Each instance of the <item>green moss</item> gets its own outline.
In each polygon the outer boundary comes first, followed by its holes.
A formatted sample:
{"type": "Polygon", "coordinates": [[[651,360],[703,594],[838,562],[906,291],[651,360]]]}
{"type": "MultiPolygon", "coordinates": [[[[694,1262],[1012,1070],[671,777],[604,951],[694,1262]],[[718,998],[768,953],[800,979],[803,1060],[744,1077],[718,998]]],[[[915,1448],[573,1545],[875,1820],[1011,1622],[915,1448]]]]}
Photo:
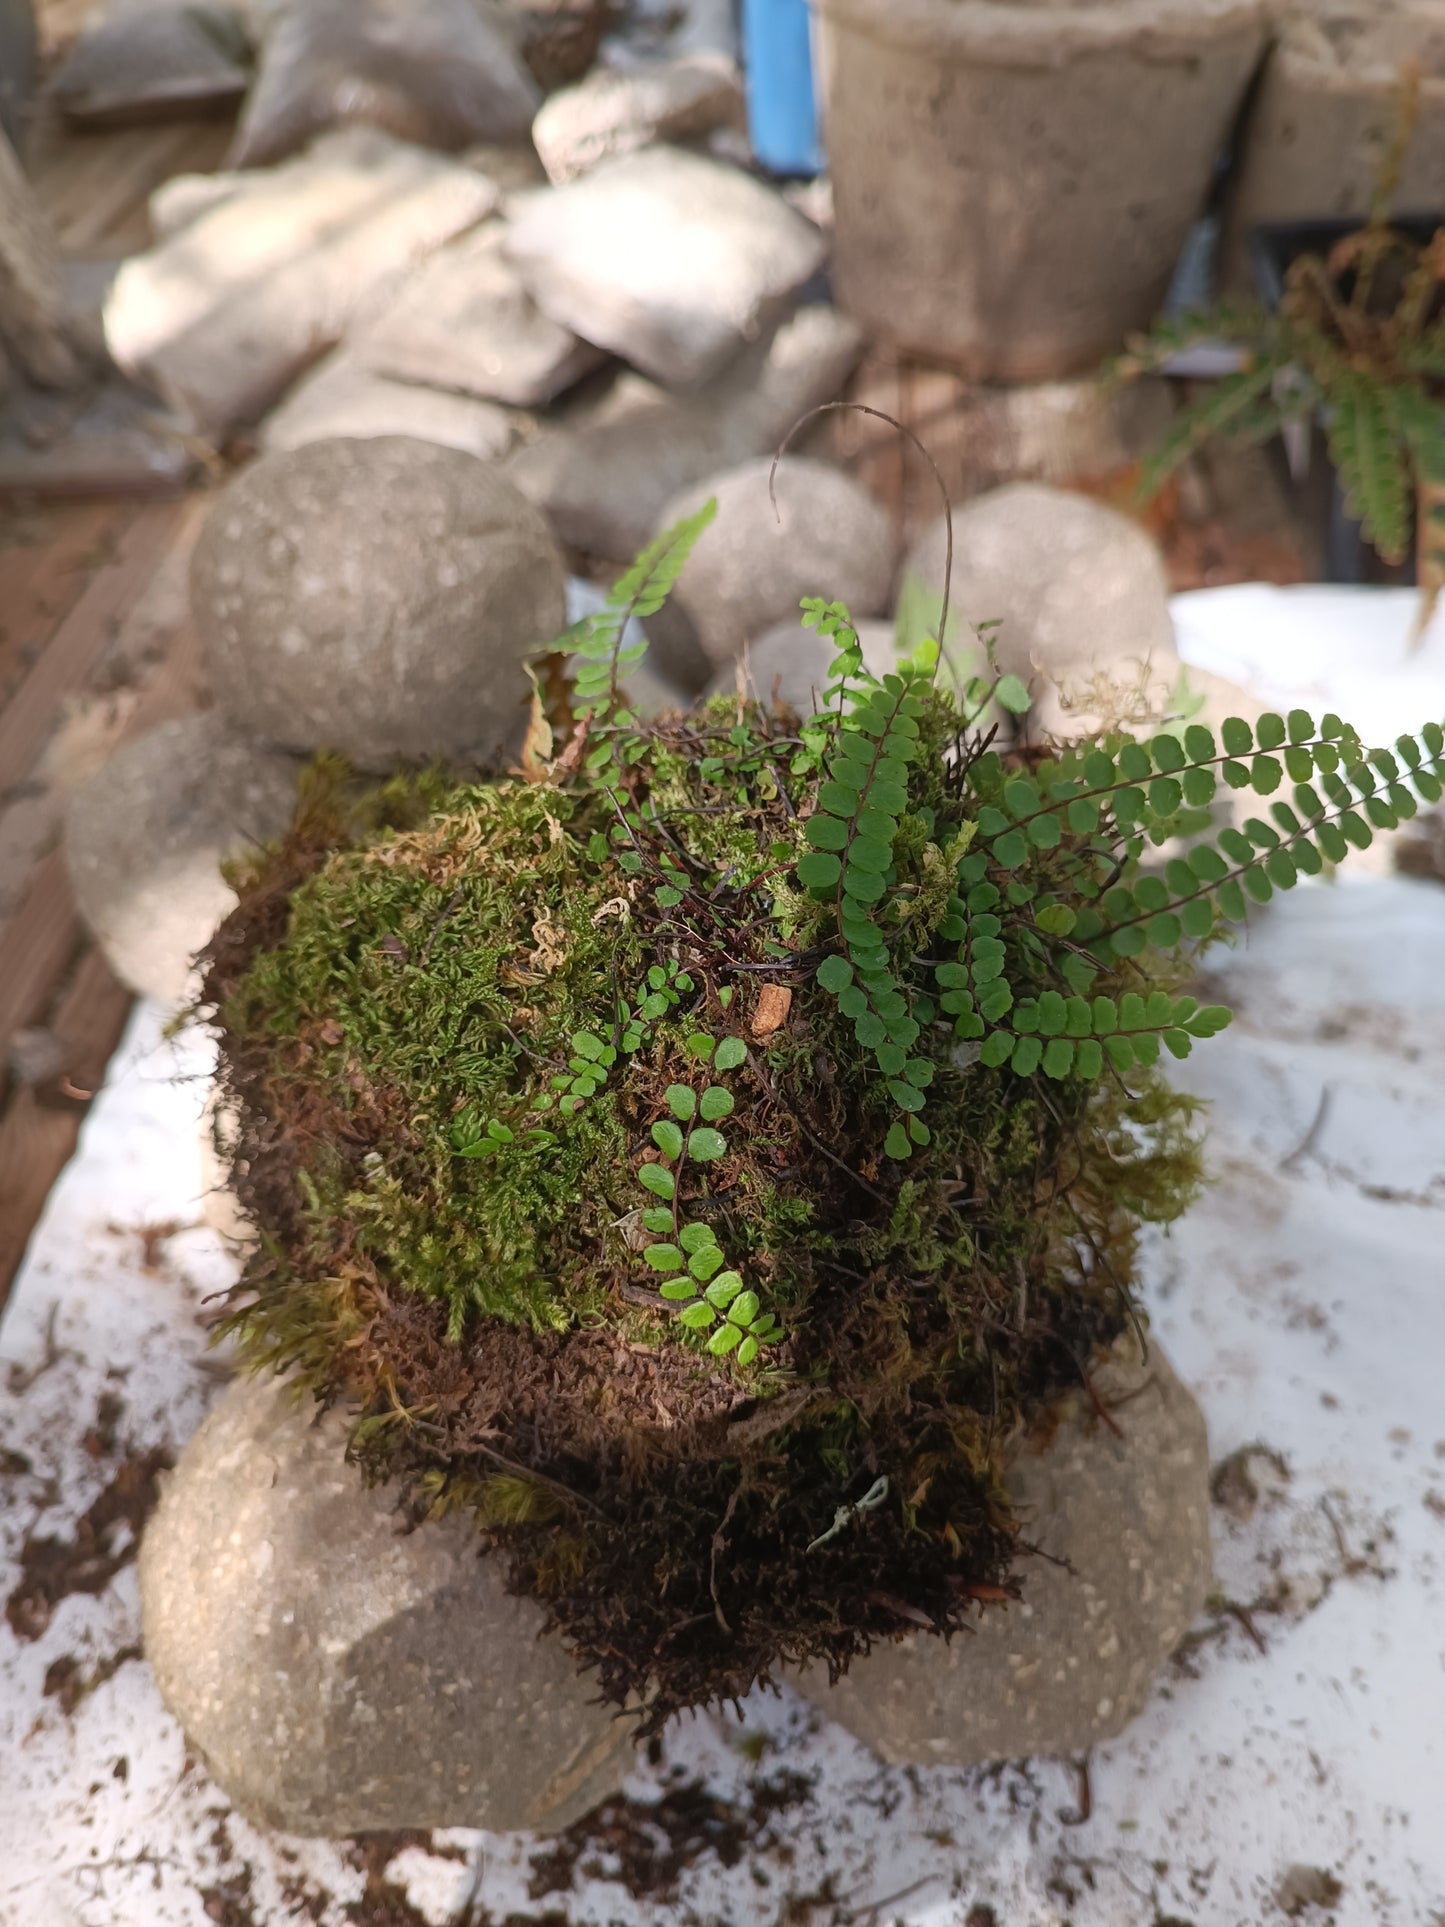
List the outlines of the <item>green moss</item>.
{"type": "Polygon", "coordinates": [[[237,878],[240,901],[210,953],[236,1187],[263,1234],[227,1320],[253,1365],[294,1370],[304,1390],[352,1408],[352,1453],[372,1475],[401,1480],[418,1515],[465,1508],[616,1702],[642,1697],[650,1726],[678,1707],[737,1692],[784,1661],[823,1660],[836,1673],[873,1641],[922,1624],[949,1633],[1010,1578],[1019,1532],[1002,1480],[1003,1454],[1130,1324],[1138,1228],[1175,1219],[1200,1188],[1192,1105],[1156,1069],[1229,1020],[1182,993],[1193,954],[1230,922],[1442,793],[1445,733],[1435,725],[1369,755],[1338,717],[1229,719],[1220,734],[1180,723],[1141,743],[1114,732],[1053,755],[995,753],[973,719],[1028,698],[1014,679],[937,689],[931,647],[884,679],[869,677],[844,610],[807,605],[836,651],[823,714],[810,718],[723,698],[643,729],[620,706],[625,614],[653,612],[707,512],[656,546],[567,645],[582,664],[571,690],[551,675],[555,732],[536,717],[519,778],[479,788],[433,772],[359,792],[332,763],[310,778],[291,837],[237,878]],[[1270,817],[1209,834],[1219,782],[1271,799],[1270,817]]]}
{"type": "MultiPolygon", "coordinates": [[[[267,1233],[230,1321],[254,1362],[296,1369],[315,1392],[354,1403],[353,1450],[373,1472],[406,1478],[422,1510],[469,1509],[614,1692],[649,1691],[656,1712],[742,1684],[783,1657],[845,1660],[909,1612],[950,1624],[974,1587],[1006,1577],[1014,1538],[996,1455],[1016,1423],[1071,1384],[1125,1324],[1137,1221],[1176,1216],[1199,1182],[1186,1102],[1146,1071],[1130,1083],[1042,1083],[983,1066],[940,1014],[913,1048],[928,1059],[929,1150],[905,1165],[879,1153],[895,1103],[837,1001],[811,979],[834,912],[790,877],[813,774],[786,719],[726,702],[655,733],[618,787],[562,782],[401,786],[312,808],[294,839],[242,880],[242,905],[218,942],[212,984],[240,1131],[234,1150],[240,1191],[267,1233]],[[668,1210],[638,1182],[646,1162],[679,1172],[677,1225],[694,1224],[781,1334],[751,1357],[707,1351],[728,1314],[695,1331],[660,1294],[647,1248],[675,1248],[642,1214],[668,1210]],[[717,1160],[670,1165],[654,1126],[692,1129],[707,1092],[725,1145],[717,1160]],[[829,1538],[837,1514],[883,1475],[896,1503],[829,1538]],[[617,1059],[572,1108],[581,1033],[617,1059]],[[746,1040],[746,1061],[719,1070],[726,1037],[746,1040]]],[[[959,725],[942,694],[924,713],[917,802],[898,825],[894,898],[878,910],[897,972],[927,981],[973,831],[943,754],[959,725]]]]}

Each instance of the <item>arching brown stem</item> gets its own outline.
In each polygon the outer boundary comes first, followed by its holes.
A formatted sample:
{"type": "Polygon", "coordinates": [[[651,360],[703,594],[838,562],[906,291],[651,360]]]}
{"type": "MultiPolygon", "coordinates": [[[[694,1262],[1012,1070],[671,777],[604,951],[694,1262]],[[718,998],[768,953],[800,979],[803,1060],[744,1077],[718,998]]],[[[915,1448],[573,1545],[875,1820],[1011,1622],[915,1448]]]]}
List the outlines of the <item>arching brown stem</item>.
{"type": "Polygon", "coordinates": [[[769,475],[770,502],[779,521],[781,516],[776,499],[776,474],[781,461],[800,432],[817,417],[829,412],[858,412],[881,420],[913,444],[926,461],[937,484],[943,504],[946,530],[945,580],[937,641],[941,658],[946,661],[954,680],[958,682],[958,669],[949,651],[947,637],[954,544],[951,504],[943,477],[930,451],[916,433],[891,415],[870,405],[851,401],[836,401],[820,404],[799,417],[791,426],[774,456],[769,475]]]}

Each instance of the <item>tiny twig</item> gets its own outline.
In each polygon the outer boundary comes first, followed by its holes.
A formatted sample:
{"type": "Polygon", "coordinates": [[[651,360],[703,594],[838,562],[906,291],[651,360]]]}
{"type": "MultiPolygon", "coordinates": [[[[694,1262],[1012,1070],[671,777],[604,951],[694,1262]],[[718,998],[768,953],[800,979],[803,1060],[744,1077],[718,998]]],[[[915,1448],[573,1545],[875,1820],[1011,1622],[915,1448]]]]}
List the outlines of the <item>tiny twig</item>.
{"type": "Polygon", "coordinates": [[[561,1060],[551,1057],[534,1049],[508,1025],[502,1019],[496,1019],[497,1024],[509,1038],[523,1053],[534,1061],[560,1072],[568,1069],[566,1063],[561,1060]]]}
{"type": "Polygon", "coordinates": [[[709,1572],[709,1583],[716,1621],[723,1633],[730,1636],[733,1631],[725,1615],[719,1598],[717,1586],[717,1562],[726,1544],[726,1530],[731,1521],[743,1489],[743,1482],[740,1478],[730,1497],[722,1519],[712,1536],[709,1572]]]}
{"type": "Polygon", "coordinates": [[[852,1921],[876,1924],[879,1911],[908,1898],[939,1879],[939,1875],[926,1875],[912,1882],[907,1886],[883,1896],[871,1902],[863,1903],[851,1910],[847,1918],[852,1921]]]}
{"type": "Polygon", "coordinates": [[[1254,1621],[1249,1608],[1235,1601],[1225,1601],[1221,1609],[1240,1624],[1261,1655],[1267,1655],[1267,1646],[1254,1621]]]}
{"type": "Polygon", "coordinates": [[[1077,1779],[1077,1810],[1072,1813],[1060,1811],[1057,1817],[1062,1825],[1069,1827],[1083,1826],[1092,1816],[1093,1804],[1089,1754],[1085,1753],[1081,1758],[1072,1763],[1077,1779]]]}
{"type": "Polygon", "coordinates": [[[891,1202],[812,1132],[787,1097],[776,1088],[752,1051],[748,1055],[748,1063],[767,1095],[786,1109],[811,1146],[847,1175],[850,1179],[878,1202],[887,1206],[891,1202]]]}
{"type": "Polygon", "coordinates": [[[436,920],[417,961],[419,966],[425,963],[442,928],[462,902],[465,893],[463,886],[458,886],[454,891],[436,920]]]}
{"type": "Polygon", "coordinates": [[[1331,1110],[1334,1093],[1334,1086],[1326,1082],[1322,1088],[1315,1115],[1304,1137],[1294,1149],[1280,1160],[1278,1168],[1281,1172],[1293,1171],[1316,1150],[1331,1110]]]}
{"type": "MultiPolygon", "coordinates": [[[[470,1447],[503,1469],[525,1480],[532,1481],[550,1490],[568,1505],[580,1507],[600,1518],[607,1518],[603,1508],[558,1480],[538,1470],[513,1461],[483,1442],[478,1441],[470,1447]]],[[[419,1429],[441,1432],[441,1427],[421,1425],[419,1429]]]]}
{"type": "Polygon", "coordinates": [[[941,659],[945,661],[955,682],[961,681],[958,667],[949,650],[947,634],[954,549],[954,535],[951,504],[946,483],[931,452],[914,431],[886,412],[856,401],[833,401],[824,403],[806,412],[794,422],[776,452],[769,474],[769,495],[777,520],[782,524],[776,498],[776,475],[778,467],[791,444],[809,423],[827,412],[858,412],[883,421],[913,444],[923,456],[933,475],[943,502],[946,531],[944,584],[937,642],[941,659]]]}
{"type": "Polygon", "coordinates": [[[1067,1557],[1050,1553],[1045,1548],[1027,1540],[1020,1538],[1016,1542],[1021,1550],[1030,1555],[1038,1557],[1051,1565],[1077,1577],[1077,1569],[1067,1557]]]}
{"type": "Polygon", "coordinates": [[[879,1509],[886,1503],[890,1487],[888,1477],[882,1474],[861,1498],[854,1502],[840,1505],[836,1508],[831,1526],[811,1541],[804,1550],[810,1553],[839,1536],[849,1524],[862,1515],[879,1509]]]}

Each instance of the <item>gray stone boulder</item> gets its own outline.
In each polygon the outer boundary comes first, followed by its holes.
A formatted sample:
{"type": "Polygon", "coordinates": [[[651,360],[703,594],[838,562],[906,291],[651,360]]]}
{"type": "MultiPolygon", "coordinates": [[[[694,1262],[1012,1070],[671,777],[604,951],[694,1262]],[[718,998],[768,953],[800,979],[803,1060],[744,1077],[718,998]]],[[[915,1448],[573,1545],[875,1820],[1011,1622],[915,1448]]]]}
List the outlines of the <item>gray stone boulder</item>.
{"type": "Polygon", "coordinates": [[[161,395],[201,432],[219,438],[258,419],[314,359],[337,342],[365,303],[384,298],[425,254],[490,214],[499,199],[495,185],[474,169],[389,139],[371,129],[349,129],[320,140],[304,156],[274,169],[243,176],[210,191],[210,202],[147,251],[123,263],[104,305],[107,348],[120,368],[161,395]]]}
{"type": "Polygon", "coordinates": [[[524,62],[543,90],[558,88],[581,78],[593,65],[605,33],[617,18],[616,0],[499,0],[500,16],[516,33],[524,62]]]}
{"type": "Polygon", "coordinates": [[[505,409],[476,397],[390,378],[362,364],[356,355],[345,347],[335,350],[299,381],[262,425],[258,439],[263,450],[293,449],[327,438],[369,439],[381,436],[405,436],[458,450],[483,461],[502,457],[517,439],[516,419],[505,409]]]}
{"type": "Polygon", "coordinates": [[[582,551],[619,562],[629,562],[653,536],[671,499],[681,490],[709,475],[775,449],[794,422],[810,409],[837,396],[862,355],[863,338],[856,325],[829,307],[808,305],[741,354],[721,374],[691,390],[675,394],[627,370],[604,393],[568,407],[509,459],[508,472],[521,490],[546,510],[561,540],[582,551]]]}
{"type": "Polygon", "coordinates": [[[191,961],[237,902],[221,873],[222,861],[244,855],[284,831],[294,811],[299,763],[261,748],[229,731],[214,711],[161,725],[117,751],[70,799],[65,823],[64,850],[79,912],[118,977],[139,995],[178,1004],[195,985],[191,961]]]}
{"type": "Polygon", "coordinates": [[[677,681],[696,688],[737,657],[746,644],[796,614],[803,595],[844,601],[855,618],[875,616],[888,607],[895,569],[895,543],[889,516],[867,491],[836,467],[808,458],[790,458],[777,469],[775,508],[768,489],[772,460],[766,457],[709,478],[676,496],[662,512],[660,528],[693,513],[714,496],[718,512],[695,546],[668,605],[669,625],[653,632],[661,667],[677,681]]]}
{"type": "Polygon", "coordinates": [[[348,123],[368,124],[416,145],[455,150],[479,141],[524,141],[541,96],[502,23],[473,0],[288,0],[265,35],[257,79],[238,127],[231,158],[234,166],[262,167],[295,153],[329,128],[348,123]]]}
{"type": "MultiPolygon", "coordinates": [[[[31,0],[0,0],[0,128],[17,150],[23,145],[28,119],[28,110],[35,79],[37,31],[31,0]]],[[[0,356],[0,393],[4,388],[4,363],[0,356]]]]}
{"type": "Polygon", "coordinates": [[[232,6],[208,3],[114,8],[86,30],[52,76],[45,92],[64,118],[87,127],[123,126],[223,111],[241,100],[251,80],[251,49],[242,17],[232,6]]]}
{"type": "MultiPolygon", "coordinates": [[[[1111,713],[1141,722],[1163,711],[1180,674],[1163,563],[1149,536],[1132,520],[1084,495],[1021,482],[979,496],[954,512],[954,552],[950,617],[967,627],[1002,621],[994,634],[997,665],[1029,684],[1037,699],[1029,718],[1030,734],[1081,735],[1111,713]]],[[[904,576],[938,597],[944,586],[945,530],[941,519],[917,541],[905,561],[904,576]]]]}
{"type": "MultiPolygon", "coordinates": [[[[806,718],[818,708],[834,652],[832,643],[798,621],[778,624],[746,646],[741,656],[718,672],[703,692],[707,697],[735,692],[740,683],[748,694],[765,703],[780,702],[806,718]]],[[[863,621],[856,625],[865,667],[879,678],[897,665],[896,631],[890,621],[863,621]]]]}
{"type": "Polygon", "coordinates": [[[540,312],[504,251],[504,228],[498,223],[481,227],[439,251],[422,264],[393,302],[348,336],[356,359],[377,374],[528,408],[548,403],[605,359],[603,352],[540,312]]]}
{"type": "Polygon", "coordinates": [[[1093,1373],[1094,1389],[1119,1432],[1115,1435],[1082,1391],[1066,1400],[1047,1437],[1018,1441],[1006,1479],[1024,1521],[1024,1537],[1045,1553],[1022,1562],[1023,1600],[983,1608],[969,1633],[944,1641],[920,1632],[875,1648],[831,1688],[824,1671],[809,1669],[797,1681],[807,1697],[890,1763],[965,1767],[1023,1756],[1074,1756],[1118,1733],[1144,1706],[1163,1664],[1202,1608],[1211,1585],[1208,1447],[1203,1414],[1154,1344],[1144,1362],[1130,1340],[1093,1373]]]}
{"type": "Polygon", "coordinates": [[[598,66],[579,85],[554,93],[540,109],[532,128],[533,142],[551,180],[557,184],[576,178],[603,160],[661,141],[674,141],[704,135],[719,127],[744,125],[746,112],[737,63],[717,55],[699,55],[627,69],[598,66]]]}
{"type": "MultiPolygon", "coordinates": [[[[343,1458],[347,1425],[275,1379],[239,1381],[225,1393],[168,1478],[140,1548],[139,1577],[146,1654],[163,1697],[223,1790],[254,1821],[304,1835],[451,1825],[557,1830],[618,1789],[631,1759],[631,1727],[599,1704],[535,1601],[507,1594],[501,1561],[479,1553],[473,1524],[454,1517],[404,1531],[391,1492],[369,1488],[343,1458]]],[[[1144,1705],[1160,1667],[1201,1609],[1211,1582],[1207,1438],[1199,1409],[1155,1348],[1145,1362],[1130,1342],[1096,1370],[1094,1386],[1118,1436],[1082,1394],[1065,1399],[1048,1434],[1017,1441],[1007,1475],[1030,1541],[1065,1565],[1029,1558],[1022,1601],[982,1609],[973,1637],[911,1634],[858,1660],[836,1688],[811,1668],[797,1682],[819,1708],[892,1763],[959,1766],[1032,1755],[1073,1755],[1118,1732],[1144,1705]]]]}
{"type": "Polygon", "coordinates": [[[384,438],[322,441],[265,456],[233,480],[213,508],[196,546],[191,573],[192,606],[216,700],[238,727],[267,742],[306,753],[329,746],[369,771],[438,757],[464,758],[494,767],[524,732],[530,694],[522,659],[563,630],[566,570],[545,519],[494,467],[454,450],[404,437],[384,438]]]}
{"type": "Polygon", "coordinates": [[[826,251],[825,237],[775,191],[734,168],[664,144],[610,160],[565,187],[518,199],[506,249],[540,308],[562,325],[630,362],[659,382],[685,386],[715,374],[769,323],[822,264],[826,251]]]}
{"type": "Polygon", "coordinates": [[[224,1394],[169,1476],[140,1548],[139,1572],[145,1651],[162,1695],[228,1798],[259,1824],[309,1836],[409,1827],[561,1828],[618,1788],[631,1757],[630,1724],[600,1706],[559,1640],[541,1637],[543,1609],[505,1592],[503,1563],[479,1554],[475,1526],[458,1517],[406,1532],[396,1514],[394,1493],[368,1487],[343,1458],[347,1424],[273,1378],[238,1382],[224,1394]]]}

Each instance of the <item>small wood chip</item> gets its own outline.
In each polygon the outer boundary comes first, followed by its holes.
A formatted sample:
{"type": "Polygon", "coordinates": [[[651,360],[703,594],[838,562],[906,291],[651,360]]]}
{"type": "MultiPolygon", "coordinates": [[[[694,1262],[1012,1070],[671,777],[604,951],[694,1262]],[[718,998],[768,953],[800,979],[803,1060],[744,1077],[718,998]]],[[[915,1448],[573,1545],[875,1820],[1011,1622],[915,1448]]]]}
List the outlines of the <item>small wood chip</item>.
{"type": "Polygon", "coordinates": [[[760,1041],[773,1035],[784,1023],[790,1011],[793,993],[789,987],[773,984],[766,984],[761,987],[751,1021],[751,1031],[754,1039],[760,1041]]]}

